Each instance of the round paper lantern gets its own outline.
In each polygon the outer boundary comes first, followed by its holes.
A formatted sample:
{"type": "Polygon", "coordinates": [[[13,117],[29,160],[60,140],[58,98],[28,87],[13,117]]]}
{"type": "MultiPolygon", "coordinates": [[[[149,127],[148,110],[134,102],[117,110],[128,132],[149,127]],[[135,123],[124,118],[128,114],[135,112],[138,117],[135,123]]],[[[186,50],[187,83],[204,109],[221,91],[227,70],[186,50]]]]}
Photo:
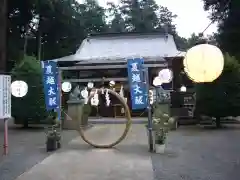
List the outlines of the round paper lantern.
{"type": "Polygon", "coordinates": [[[186,92],[187,88],[185,86],[181,86],[180,91],[182,92],[186,92]]]}
{"type": "Polygon", "coordinates": [[[113,87],[115,85],[115,81],[110,81],[109,83],[110,87],[113,87]]]}
{"type": "Polygon", "coordinates": [[[70,92],[72,88],[72,86],[70,82],[63,82],[62,85],[62,91],[65,92],[70,92]]]}
{"type": "Polygon", "coordinates": [[[187,51],[185,58],[183,62],[184,68],[184,70],[191,80],[195,82],[211,82],[218,78],[221,74],[223,70],[224,66],[224,58],[222,53],[220,49],[215,46],[207,44],[202,44],[193,47],[187,51]]]}
{"type": "Polygon", "coordinates": [[[90,90],[91,89],[94,87],[94,83],[92,82],[88,82],[87,86],[90,90]]]}
{"type": "Polygon", "coordinates": [[[168,83],[172,81],[173,75],[172,71],[169,69],[163,69],[158,73],[158,77],[161,79],[162,83],[168,83]]]}
{"type": "Polygon", "coordinates": [[[87,90],[85,89],[81,91],[81,96],[84,98],[88,98],[88,94],[89,94],[87,90]]]}
{"type": "Polygon", "coordinates": [[[15,97],[23,97],[27,94],[28,90],[28,86],[26,82],[22,81],[14,81],[13,83],[12,81],[11,88],[11,94],[15,97]]]}
{"type": "Polygon", "coordinates": [[[158,76],[154,78],[153,83],[154,86],[157,87],[162,85],[162,80],[161,82],[160,76],[159,78],[158,76]]]}

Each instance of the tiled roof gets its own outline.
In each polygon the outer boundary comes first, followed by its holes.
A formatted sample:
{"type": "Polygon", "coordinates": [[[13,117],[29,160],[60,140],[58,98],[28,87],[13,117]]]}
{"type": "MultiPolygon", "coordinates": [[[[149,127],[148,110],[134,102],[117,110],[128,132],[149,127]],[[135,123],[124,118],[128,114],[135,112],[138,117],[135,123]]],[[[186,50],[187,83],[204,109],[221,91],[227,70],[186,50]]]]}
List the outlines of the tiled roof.
{"type": "Polygon", "coordinates": [[[160,61],[164,61],[164,57],[184,56],[184,52],[178,51],[172,35],[168,34],[149,34],[145,35],[139,34],[123,35],[119,35],[105,36],[96,36],[90,37],[84,40],[79,48],[76,53],[68,58],[63,59],[59,61],[70,59],[67,61],[79,61],[79,64],[92,63],[115,62],[120,62],[125,61],[129,58],[142,57],[145,59],[155,60],[160,61]]]}

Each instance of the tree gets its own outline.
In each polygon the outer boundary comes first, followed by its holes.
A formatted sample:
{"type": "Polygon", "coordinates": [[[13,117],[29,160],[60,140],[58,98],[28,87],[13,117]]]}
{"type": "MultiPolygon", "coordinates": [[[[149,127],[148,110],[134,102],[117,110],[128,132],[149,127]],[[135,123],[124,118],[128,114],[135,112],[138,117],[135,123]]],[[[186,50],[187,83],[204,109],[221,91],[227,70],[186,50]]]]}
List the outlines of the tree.
{"type": "Polygon", "coordinates": [[[30,26],[31,22],[32,18],[33,20],[35,9],[34,11],[35,4],[34,6],[35,1],[31,0],[19,1],[12,0],[8,0],[7,10],[8,14],[7,13],[8,20],[7,35],[8,43],[7,50],[8,48],[7,57],[8,64],[7,62],[8,67],[8,71],[10,71],[13,67],[15,63],[23,59],[24,43],[24,38],[26,34],[28,29],[29,29],[30,32],[32,30],[30,26]]]}
{"type": "Polygon", "coordinates": [[[12,73],[12,79],[15,80],[21,80],[25,81],[28,85],[28,91],[27,95],[21,98],[18,98],[12,97],[12,115],[15,119],[15,123],[18,124],[22,124],[26,127],[27,127],[29,123],[39,123],[44,121],[48,118],[49,114],[46,110],[44,98],[44,96],[42,78],[42,70],[40,64],[41,63],[35,59],[37,58],[29,57],[25,57],[23,61],[24,63],[20,65],[16,65],[12,73]]]}
{"type": "Polygon", "coordinates": [[[114,33],[115,32],[125,32],[127,31],[125,21],[120,10],[120,7],[116,5],[113,3],[108,3],[107,13],[109,13],[108,18],[112,19],[111,20],[109,23],[109,29],[110,27],[109,31],[114,33]]]}
{"type": "Polygon", "coordinates": [[[211,12],[211,19],[217,21],[218,21],[219,25],[218,31],[219,33],[217,39],[221,49],[233,56],[240,57],[239,47],[240,37],[240,22],[238,18],[240,17],[240,1],[238,0],[204,0],[204,4],[205,10],[207,10],[211,12]]]}
{"type": "MultiPolygon", "coordinates": [[[[108,18],[111,19],[109,25],[110,23],[110,31],[121,32],[138,32],[142,33],[147,32],[164,32],[172,34],[177,35],[175,26],[173,23],[173,19],[177,17],[170,11],[166,7],[160,6],[156,4],[155,0],[122,0],[119,6],[117,6],[112,3],[108,3],[109,6],[108,11],[110,14],[108,18]]],[[[182,42],[181,38],[178,40],[182,42]]]]}
{"type": "Polygon", "coordinates": [[[75,0],[26,0],[23,2],[19,1],[9,0],[8,13],[9,20],[8,35],[9,61],[15,61],[11,64],[11,68],[14,63],[22,60],[24,53],[35,56],[41,56],[40,59],[52,59],[75,53],[81,42],[89,34],[97,32],[105,32],[109,29],[105,21],[105,12],[103,8],[99,6],[95,0],[87,0],[84,4],[80,4],[75,0]]]}
{"type": "Polygon", "coordinates": [[[151,32],[156,31],[170,33],[176,38],[178,47],[184,47],[185,40],[178,36],[173,23],[173,20],[176,16],[166,8],[161,6],[158,6],[154,0],[122,0],[122,3],[118,6],[112,4],[108,10],[108,12],[98,4],[96,0],[88,0],[83,4],[79,4],[77,0],[25,0],[24,2],[12,0],[9,0],[8,13],[9,22],[8,31],[8,47],[9,51],[8,56],[8,61],[11,62],[9,70],[17,61],[17,63],[22,60],[25,54],[37,57],[42,56],[38,59],[53,59],[72,54],[74,53],[81,43],[89,34],[107,32],[151,32]],[[105,17],[110,14],[111,18],[107,18],[105,17]]]}
{"type": "Polygon", "coordinates": [[[6,70],[6,51],[7,47],[6,43],[7,43],[6,39],[7,23],[7,0],[1,0],[0,3],[0,20],[1,24],[0,29],[0,73],[4,73],[6,70]]]}
{"type": "Polygon", "coordinates": [[[220,127],[220,118],[230,116],[236,116],[240,115],[239,109],[240,107],[240,65],[236,59],[226,54],[225,59],[225,63],[224,70],[222,74],[218,79],[211,83],[196,84],[196,110],[197,114],[205,115],[216,118],[216,123],[217,127],[220,127]]]}

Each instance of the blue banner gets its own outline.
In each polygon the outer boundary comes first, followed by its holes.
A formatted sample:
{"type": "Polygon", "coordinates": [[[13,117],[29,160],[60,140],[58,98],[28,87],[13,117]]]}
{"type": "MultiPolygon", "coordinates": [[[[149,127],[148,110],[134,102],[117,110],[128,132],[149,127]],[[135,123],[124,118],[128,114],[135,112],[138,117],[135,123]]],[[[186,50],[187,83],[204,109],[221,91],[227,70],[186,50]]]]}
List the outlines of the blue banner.
{"type": "Polygon", "coordinates": [[[135,58],[137,59],[129,59],[127,64],[128,70],[128,78],[129,84],[131,91],[131,95],[132,109],[135,110],[139,109],[143,109],[147,107],[147,90],[144,75],[143,68],[144,60],[140,58],[135,58]]]}
{"type": "Polygon", "coordinates": [[[58,75],[58,69],[57,62],[51,61],[42,61],[43,79],[44,90],[45,98],[46,109],[49,110],[57,110],[57,109],[59,106],[60,101],[59,96],[59,90],[58,86],[59,82],[58,75]]]}

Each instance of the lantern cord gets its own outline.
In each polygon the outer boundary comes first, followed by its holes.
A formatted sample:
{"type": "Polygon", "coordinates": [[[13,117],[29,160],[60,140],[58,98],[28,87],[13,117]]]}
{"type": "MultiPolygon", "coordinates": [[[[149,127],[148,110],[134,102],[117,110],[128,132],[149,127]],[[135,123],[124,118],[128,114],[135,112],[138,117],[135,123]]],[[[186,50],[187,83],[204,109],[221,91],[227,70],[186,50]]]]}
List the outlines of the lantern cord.
{"type": "MultiPolygon", "coordinates": [[[[217,18],[213,19],[201,33],[198,34],[202,37],[203,35],[212,24],[215,23],[216,19],[217,18]]],[[[232,0],[229,0],[225,5],[222,10],[222,12],[228,7],[231,1],[232,0]]],[[[177,53],[173,58],[173,59],[177,57],[178,57],[178,54],[179,56],[182,52],[181,51],[177,53]]],[[[224,17],[224,13],[222,13],[220,17],[220,19],[223,19],[224,17]]],[[[185,68],[184,66],[184,68],[188,69],[187,65],[187,63],[185,68]]]]}
{"type": "MultiPolygon", "coordinates": [[[[208,25],[202,32],[202,33],[199,34],[203,35],[204,31],[205,32],[214,22],[215,24],[216,18],[212,20],[208,25]]],[[[229,5],[231,1],[232,0],[228,0],[224,7],[223,8],[220,13],[224,11],[225,11],[225,10],[229,5]]],[[[223,12],[220,16],[221,21],[224,17],[224,13],[223,12]]]]}
{"type": "MultiPolygon", "coordinates": [[[[216,22],[216,19],[213,19],[206,27],[201,33],[199,33],[200,36],[204,36],[203,35],[212,24],[216,22]]],[[[222,10],[223,11],[228,7],[231,1],[232,0],[229,0],[225,5],[222,10]]],[[[219,19],[223,19],[224,17],[224,12],[220,17],[219,19]]],[[[181,54],[183,52],[180,52],[176,54],[174,58],[181,54]]]]}

